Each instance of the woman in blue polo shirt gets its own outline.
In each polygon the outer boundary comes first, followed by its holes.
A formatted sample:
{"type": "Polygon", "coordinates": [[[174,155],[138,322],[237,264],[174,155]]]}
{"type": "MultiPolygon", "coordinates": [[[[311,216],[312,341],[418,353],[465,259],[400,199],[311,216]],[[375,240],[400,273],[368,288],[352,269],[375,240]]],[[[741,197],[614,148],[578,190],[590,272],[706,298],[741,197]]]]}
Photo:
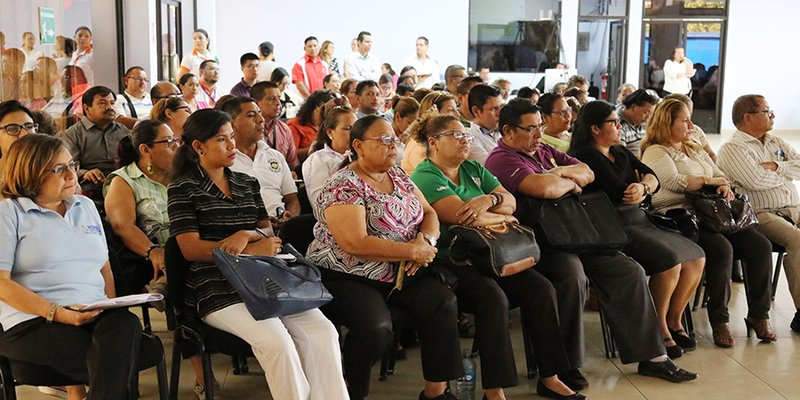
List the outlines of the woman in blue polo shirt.
{"type": "MultiPolygon", "coordinates": [[[[16,141],[4,156],[6,160],[0,192],[5,199],[0,202],[0,261],[0,322],[4,331],[0,334],[0,354],[12,359],[48,367],[62,375],[78,381],[88,382],[93,398],[126,398],[132,365],[137,365],[142,328],[137,316],[123,309],[101,311],[75,312],[71,308],[115,296],[114,284],[108,260],[105,237],[99,215],[92,201],[83,196],[75,195],[78,166],[60,139],[46,135],[30,134],[16,141]],[[47,251],[41,251],[46,241],[47,251]]],[[[82,387],[71,387],[72,391],[81,391],[82,387]]]]}

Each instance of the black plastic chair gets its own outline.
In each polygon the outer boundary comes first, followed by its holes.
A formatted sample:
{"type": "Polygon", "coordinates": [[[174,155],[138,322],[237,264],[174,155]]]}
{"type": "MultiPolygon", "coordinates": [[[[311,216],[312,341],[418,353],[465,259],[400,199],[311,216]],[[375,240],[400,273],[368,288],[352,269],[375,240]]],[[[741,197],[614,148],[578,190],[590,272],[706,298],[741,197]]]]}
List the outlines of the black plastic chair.
{"type": "Polygon", "coordinates": [[[780,245],[773,242],[772,245],[772,252],[778,253],[778,255],[774,269],[773,278],[772,277],[771,299],[773,300],[775,299],[778,283],[780,276],[782,265],[783,260],[786,253],[785,247],[780,245]]]}
{"type": "Polygon", "coordinates": [[[189,263],[183,255],[175,238],[171,237],[165,245],[165,256],[168,287],[176,324],[174,334],[169,399],[176,400],[178,392],[181,363],[181,356],[180,347],[189,346],[196,348],[202,359],[205,394],[207,400],[214,400],[214,388],[210,354],[221,353],[233,357],[235,374],[247,373],[246,358],[253,356],[252,347],[242,339],[236,336],[205,324],[199,317],[196,312],[185,305],[185,295],[186,275],[189,269],[189,263]]]}
{"type": "MultiPolygon", "coordinates": [[[[73,380],[58,373],[47,367],[10,359],[0,356],[0,396],[0,400],[16,400],[16,386],[24,385],[37,386],[61,386],[82,385],[87,383],[73,380]]],[[[160,400],[167,400],[169,384],[167,380],[163,346],[159,338],[145,331],[142,338],[139,365],[139,371],[157,366],[157,377],[160,400]]],[[[133,400],[138,398],[138,374],[134,374],[131,378],[128,399],[133,400]]]]}

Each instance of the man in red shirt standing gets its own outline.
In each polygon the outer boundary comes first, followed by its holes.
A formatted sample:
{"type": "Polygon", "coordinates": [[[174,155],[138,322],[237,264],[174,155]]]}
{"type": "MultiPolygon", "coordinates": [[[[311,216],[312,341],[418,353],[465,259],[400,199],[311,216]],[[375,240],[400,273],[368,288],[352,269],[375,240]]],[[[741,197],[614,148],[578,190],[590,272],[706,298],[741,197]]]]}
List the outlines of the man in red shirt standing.
{"type": "Polygon", "coordinates": [[[308,97],[313,91],[324,88],[323,81],[324,77],[330,73],[327,65],[319,56],[319,45],[316,37],[311,36],[306,38],[304,47],[305,55],[296,62],[292,69],[292,81],[304,99],[308,97]]]}

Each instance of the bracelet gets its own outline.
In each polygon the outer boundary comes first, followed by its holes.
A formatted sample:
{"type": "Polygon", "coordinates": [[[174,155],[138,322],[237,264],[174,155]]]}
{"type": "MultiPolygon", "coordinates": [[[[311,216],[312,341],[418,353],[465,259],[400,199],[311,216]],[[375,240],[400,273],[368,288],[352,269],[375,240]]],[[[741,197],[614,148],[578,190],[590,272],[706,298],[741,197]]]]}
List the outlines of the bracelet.
{"type": "Polygon", "coordinates": [[[151,244],[151,245],[146,252],[145,259],[145,260],[150,261],[150,255],[153,250],[160,247],[156,244],[151,244]]]}
{"type": "Polygon", "coordinates": [[[53,323],[55,315],[57,311],[57,309],[61,307],[61,306],[55,303],[51,303],[51,306],[46,317],[46,322],[49,323],[53,323]]]}
{"type": "Polygon", "coordinates": [[[490,195],[492,198],[492,207],[496,207],[498,205],[502,202],[502,197],[499,193],[493,192],[491,192],[490,195]]]}
{"type": "Polygon", "coordinates": [[[642,182],[641,183],[641,184],[644,188],[644,195],[646,196],[651,194],[651,190],[649,186],[646,184],[642,182]]]}

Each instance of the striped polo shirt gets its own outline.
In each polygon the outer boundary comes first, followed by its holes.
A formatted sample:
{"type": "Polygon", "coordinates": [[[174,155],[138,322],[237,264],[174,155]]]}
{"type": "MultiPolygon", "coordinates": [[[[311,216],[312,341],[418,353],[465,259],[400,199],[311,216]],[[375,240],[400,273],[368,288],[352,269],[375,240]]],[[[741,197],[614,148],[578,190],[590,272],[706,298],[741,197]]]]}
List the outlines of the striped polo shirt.
{"type": "MultiPolygon", "coordinates": [[[[225,169],[225,173],[228,178],[231,197],[227,197],[213,182],[202,168],[198,167],[185,175],[173,180],[168,189],[168,211],[170,222],[170,236],[197,232],[201,240],[218,242],[241,230],[255,230],[258,222],[268,218],[261,196],[258,182],[248,175],[225,169]]],[[[192,262],[187,277],[186,304],[196,310],[201,317],[242,301],[237,293],[213,263],[192,262]]]]}

